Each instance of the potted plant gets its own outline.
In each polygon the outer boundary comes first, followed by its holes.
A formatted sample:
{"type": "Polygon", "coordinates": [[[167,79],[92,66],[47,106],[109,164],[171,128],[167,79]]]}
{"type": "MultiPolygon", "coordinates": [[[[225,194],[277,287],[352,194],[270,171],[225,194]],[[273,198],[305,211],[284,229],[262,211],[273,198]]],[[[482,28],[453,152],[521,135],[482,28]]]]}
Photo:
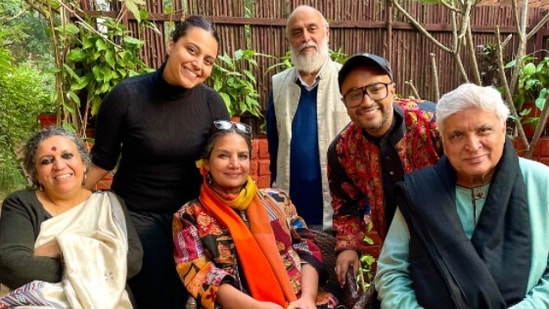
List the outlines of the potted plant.
{"type": "Polygon", "coordinates": [[[80,136],[85,137],[88,126],[88,121],[97,113],[103,96],[107,93],[119,82],[131,76],[146,72],[150,70],[139,56],[145,42],[135,38],[125,24],[127,14],[132,14],[138,22],[139,27],[153,27],[146,19],[146,15],[139,10],[140,0],[123,0],[120,14],[115,17],[102,16],[98,17],[90,17],[81,13],[79,5],[53,5],[53,2],[46,0],[25,0],[33,10],[39,13],[51,27],[50,32],[55,69],[54,91],[51,99],[56,106],[55,110],[57,116],[56,123],[76,132],[80,136]]]}
{"type": "Polygon", "coordinates": [[[537,65],[533,62],[537,59],[532,56],[527,56],[523,58],[523,63],[519,70],[519,77],[517,85],[517,91],[513,97],[513,101],[520,117],[526,133],[529,138],[533,137],[534,132],[540,121],[541,112],[545,105],[546,101],[549,96],[549,57],[544,57],[537,65]]]}
{"type": "MultiPolygon", "coordinates": [[[[519,125],[523,128],[526,139],[515,136],[514,141],[515,147],[520,154],[538,161],[549,164],[549,138],[547,135],[547,120],[549,117],[549,104],[546,103],[549,99],[549,57],[545,57],[536,63],[537,58],[533,56],[529,55],[522,58],[520,66],[516,90],[513,96],[513,103],[518,115],[519,119],[513,119],[515,126],[519,125]]],[[[514,67],[517,61],[513,61],[506,65],[506,68],[514,67]]]]}
{"type": "Polygon", "coordinates": [[[65,85],[64,91],[66,99],[62,104],[65,112],[64,122],[70,124],[72,128],[82,135],[88,136],[88,121],[97,114],[104,95],[111,91],[119,82],[132,76],[142,74],[152,70],[139,57],[139,53],[145,42],[132,37],[120,20],[108,17],[102,17],[101,24],[105,32],[100,32],[91,28],[92,20],[85,21],[67,25],[63,28],[58,29],[61,35],[71,42],[71,48],[67,51],[65,63],[60,71],[65,85]]]}

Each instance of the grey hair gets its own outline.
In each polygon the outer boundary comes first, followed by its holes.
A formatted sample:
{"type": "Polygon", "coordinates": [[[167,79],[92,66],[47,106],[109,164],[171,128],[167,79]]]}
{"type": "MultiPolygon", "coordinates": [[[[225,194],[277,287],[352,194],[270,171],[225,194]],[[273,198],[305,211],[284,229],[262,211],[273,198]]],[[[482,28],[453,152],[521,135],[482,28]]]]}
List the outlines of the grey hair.
{"type": "Polygon", "coordinates": [[[90,167],[91,161],[88,149],[83,139],[77,136],[76,134],[61,127],[51,126],[46,128],[45,128],[34,135],[27,141],[23,151],[23,163],[25,171],[26,171],[31,179],[32,184],[37,187],[39,186],[38,176],[35,161],[35,156],[38,148],[43,141],[53,136],[61,136],[70,140],[75,144],[78,151],[86,168],[90,167]]]}
{"type": "Polygon", "coordinates": [[[443,95],[438,102],[436,106],[436,118],[439,130],[442,132],[444,128],[444,121],[450,116],[469,108],[476,108],[494,112],[500,121],[505,122],[507,119],[510,113],[508,106],[504,102],[500,92],[492,86],[480,86],[470,83],[464,83],[455,89],[443,95]]]}

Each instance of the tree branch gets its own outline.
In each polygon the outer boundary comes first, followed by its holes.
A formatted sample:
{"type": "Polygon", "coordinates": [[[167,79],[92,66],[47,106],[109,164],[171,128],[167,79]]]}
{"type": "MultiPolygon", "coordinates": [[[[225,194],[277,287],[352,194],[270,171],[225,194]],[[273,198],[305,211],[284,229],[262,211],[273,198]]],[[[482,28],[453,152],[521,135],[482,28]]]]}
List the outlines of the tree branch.
{"type": "Polygon", "coordinates": [[[409,19],[412,24],[424,35],[436,45],[445,51],[452,54],[452,50],[445,46],[437,40],[423,27],[401,6],[400,6],[396,0],[391,0],[393,4],[405,17],[409,19]]]}

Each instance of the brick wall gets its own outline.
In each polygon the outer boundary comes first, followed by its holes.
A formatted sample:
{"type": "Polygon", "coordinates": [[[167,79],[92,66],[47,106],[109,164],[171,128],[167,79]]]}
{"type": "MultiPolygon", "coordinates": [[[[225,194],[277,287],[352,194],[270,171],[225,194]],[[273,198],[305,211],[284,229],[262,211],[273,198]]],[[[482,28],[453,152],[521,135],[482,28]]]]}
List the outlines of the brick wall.
{"type": "MultiPolygon", "coordinates": [[[[543,163],[549,166],[549,136],[542,136],[539,140],[535,147],[532,155],[532,159],[539,162],[543,163]]],[[[522,156],[525,152],[525,148],[520,141],[514,138],[513,143],[518,154],[522,156]]]]}
{"type": "MultiPolygon", "coordinates": [[[[264,137],[259,137],[261,138],[252,139],[252,155],[251,160],[250,175],[254,180],[259,188],[266,188],[270,187],[270,180],[271,176],[269,168],[270,161],[269,156],[267,139],[264,137]]],[[[112,173],[109,173],[97,184],[96,189],[106,190],[109,189],[112,182],[112,173]]]]}
{"type": "Polygon", "coordinates": [[[265,188],[270,187],[270,180],[271,176],[269,168],[270,162],[268,150],[268,145],[266,137],[260,137],[252,140],[252,147],[251,168],[250,172],[251,176],[254,180],[259,188],[265,188]]]}

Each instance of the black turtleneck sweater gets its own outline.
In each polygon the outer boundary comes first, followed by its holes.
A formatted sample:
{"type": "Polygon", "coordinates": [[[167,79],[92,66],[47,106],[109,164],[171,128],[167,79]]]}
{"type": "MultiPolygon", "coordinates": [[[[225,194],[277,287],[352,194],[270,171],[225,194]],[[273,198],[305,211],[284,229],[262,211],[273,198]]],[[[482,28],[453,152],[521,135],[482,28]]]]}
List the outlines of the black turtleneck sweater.
{"type": "Polygon", "coordinates": [[[126,201],[128,209],[161,213],[173,213],[187,201],[197,197],[202,179],[194,162],[200,158],[209,131],[214,120],[230,118],[221,96],[204,84],[188,89],[169,85],[162,77],[163,67],[155,72],[130,78],[120,83],[104,98],[97,116],[95,142],[91,153],[93,163],[106,170],[113,170],[120,156],[119,165],[112,184],[112,189],[126,201]]]}

